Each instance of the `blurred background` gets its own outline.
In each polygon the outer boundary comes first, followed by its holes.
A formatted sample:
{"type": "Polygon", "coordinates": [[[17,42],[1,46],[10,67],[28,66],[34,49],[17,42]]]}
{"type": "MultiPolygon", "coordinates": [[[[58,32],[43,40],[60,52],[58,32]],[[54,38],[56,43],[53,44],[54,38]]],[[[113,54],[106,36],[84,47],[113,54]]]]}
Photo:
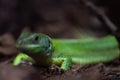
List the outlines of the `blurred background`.
{"type": "MultiPolygon", "coordinates": [[[[18,37],[22,30],[23,32],[24,28],[25,30],[33,32],[39,32],[43,33],[48,34],[52,37],[56,37],[56,38],[60,37],[65,38],[69,38],[76,37],[80,36],[80,32],[84,32],[86,34],[91,34],[95,36],[103,36],[107,34],[109,34],[109,30],[105,28],[105,24],[104,26],[89,9],[84,6],[81,2],[81,0],[39,0],[0,0],[0,35],[2,35],[6,33],[10,33],[16,38],[18,37]]],[[[120,22],[120,14],[119,7],[120,1],[118,0],[82,0],[85,1],[90,1],[94,4],[108,16],[112,22],[116,24],[118,26],[120,25],[119,20],[120,22]]]]}
{"type": "Polygon", "coordinates": [[[88,2],[88,1],[92,3],[96,6],[98,10],[102,11],[117,27],[118,25],[118,30],[119,32],[120,18],[120,13],[119,9],[120,5],[119,6],[120,2],[119,0],[0,0],[0,45],[1,45],[0,52],[7,53],[16,53],[11,51],[17,51],[11,46],[15,45],[15,40],[17,39],[21,32],[26,31],[31,32],[44,33],[54,38],[81,38],[84,34],[87,35],[98,37],[107,36],[105,35],[111,34],[108,28],[105,27],[107,26],[103,24],[94,13],[81,2],[82,1],[88,2]]]}

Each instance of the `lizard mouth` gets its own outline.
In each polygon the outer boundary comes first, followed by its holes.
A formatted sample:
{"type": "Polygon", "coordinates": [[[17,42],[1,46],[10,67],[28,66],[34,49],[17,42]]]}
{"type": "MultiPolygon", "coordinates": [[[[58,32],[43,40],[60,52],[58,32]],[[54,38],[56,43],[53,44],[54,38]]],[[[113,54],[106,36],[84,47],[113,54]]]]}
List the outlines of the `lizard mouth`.
{"type": "Polygon", "coordinates": [[[19,48],[26,48],[30,49],[33,48],[42,47],[42,46],[34,44],[30,45],[32,44],[28,44],[22,45],[16,44],[16,47],[19,48]]]}
{"type": "Polygon", "coordinates": [[[28,44],[22,45],[16,44],[16,48],[21,51],[23,52],[30,53],[40,53],[45,51],[45,47],[38,45],[32,44],[28,44]]]}

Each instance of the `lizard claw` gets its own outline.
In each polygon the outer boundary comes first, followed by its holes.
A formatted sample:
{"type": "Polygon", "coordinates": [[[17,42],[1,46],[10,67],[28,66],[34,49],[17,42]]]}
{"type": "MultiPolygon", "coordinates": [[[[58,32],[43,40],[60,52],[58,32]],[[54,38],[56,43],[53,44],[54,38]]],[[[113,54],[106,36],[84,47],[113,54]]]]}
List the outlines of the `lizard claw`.
{"type": "Polygon", "coordinates": [[[61,74],[65,71],[62,69],[58,66],[54,64],[53,64],[48,68],[48,72],[51,74],[61,74]]]}
{"type": "Polygon", "coordinates": [[[34,64],[32,62],[21,60],[20,66],[21,65],[27,65],[32,66],[34,64]]]}

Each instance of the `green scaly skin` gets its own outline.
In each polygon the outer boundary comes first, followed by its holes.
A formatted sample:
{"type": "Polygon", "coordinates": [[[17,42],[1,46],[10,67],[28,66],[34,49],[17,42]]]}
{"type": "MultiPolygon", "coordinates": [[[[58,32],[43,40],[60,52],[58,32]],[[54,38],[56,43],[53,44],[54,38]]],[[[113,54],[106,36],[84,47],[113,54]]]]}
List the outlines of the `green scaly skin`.
{"type": "Polygon", "coordinates": [[[48,36],[44,34],[38,33],[40,34],[34,33],[22,33],[20,37],[18,39],[16,43],[16,47],[23,53],[19,53],[17,57],[14,59],[13,64],[14,65],[18,65],[20,64],[22,60],[29,61],[36,65],[45,66],[50,66],[51,64],[55,64],[60,66],[61,68],[62,69],[66,71],[70,69],[72,63],[73,64],[92,64],[104,62],[108,62],[113,60],[119,57],[119,51],[118,44],[116,40],[113,36],[108,36],[104,38],[98,39],[52,39],[48,36]]]}

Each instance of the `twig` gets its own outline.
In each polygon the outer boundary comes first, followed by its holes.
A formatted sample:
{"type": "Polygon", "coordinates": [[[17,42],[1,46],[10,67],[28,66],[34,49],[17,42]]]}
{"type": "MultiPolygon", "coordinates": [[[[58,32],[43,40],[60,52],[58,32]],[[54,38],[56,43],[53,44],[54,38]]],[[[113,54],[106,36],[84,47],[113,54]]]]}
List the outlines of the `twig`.
{"type": "Polygon", "coordinates": [[[119,43],[120,41],[120,35],[118,33],[118,27],[111,21],[110,20],[105,14],[105,13],[97,8],[93,3],[89,1],[81,0],[82,4],[84,4],[84,6],[91,10],[97,17],[106,27],[107,29],[111,31],[111,34],[115,36],[118,41],[119,43]]]}

